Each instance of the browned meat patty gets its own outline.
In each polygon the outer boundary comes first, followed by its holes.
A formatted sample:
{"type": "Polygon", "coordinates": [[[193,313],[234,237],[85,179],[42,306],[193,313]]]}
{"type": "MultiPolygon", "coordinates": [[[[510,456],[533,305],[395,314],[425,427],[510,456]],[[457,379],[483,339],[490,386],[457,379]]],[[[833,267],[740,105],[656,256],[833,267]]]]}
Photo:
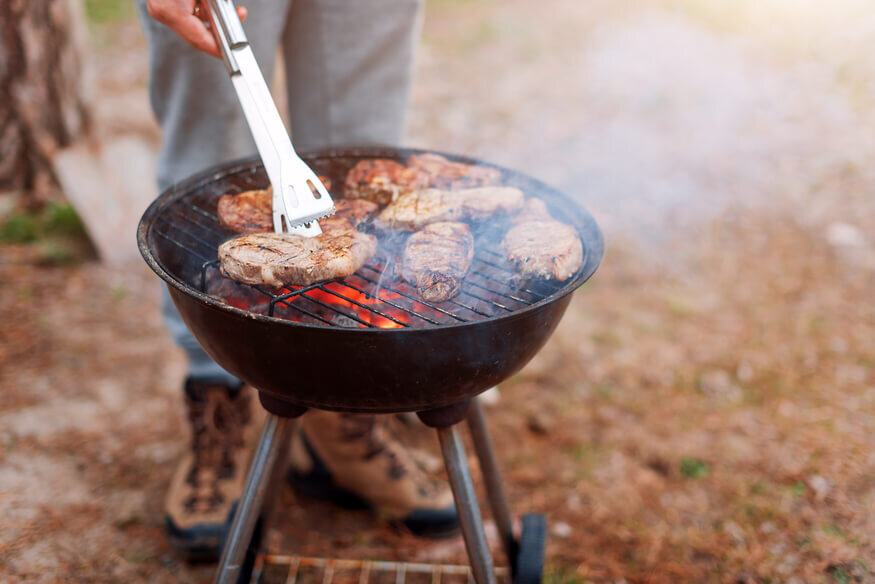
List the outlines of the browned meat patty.
{"type": "Polygon", "coordinates": [[[583,259],[583,250],[581,241],[573,227],[552,219],[522,221],[510,229],[502,242],[503,249],[510,262],[524,275],[564,281],[571,277],[579,268],[583,259]]]}
{"type": "Polygon", "coordinates": [[[342,218],[348,220],[352,226],[356,227],[368,220],[377,213],[379,207],[376,203],[363,199],[334,199],[336,211],[332,217],[342,218]]]}
{"type": "Polygon", "coordinates": [[[441,155],[427,153],[419,155],[411,155],[408,159],[408,166],[416,171],[418,175],[425,178],[427,186],[435,188],[457,189],[499,184],[501,180],[501,171],[491,167],[471,165],[450,161],[441,155]]]}
{"type": "MultiPolygon", "coordinates": [[[[250,191],[234,195],[223,195],[219,201],[218,213],[220,221],[224,226],[241,233],[273,232],[272,213],[272,192],[268,189],[263,191],[250,191]]],[[[340,227],[354,228],[368,219],[378,210],[378,206],[370,201],[334,199],[336,213],[330,217],[319,220],[321,228],[326,231],[340,227]]]]}
{"type": "Polygon", "coordinates": [[[273,231],[272,210],[272,190],[269,186],[267,189],[247,191],[237,194],[225,194],[219,198],[217,211],[218,219],[222,225],[236,232],[245,233],[273,231]]]}
{"type": "Polygon", "coordinates": [[[356,228],[348,219],[334,215],[333,216],[319,220],[320,227],[324,233],[342,230],[352,230],[356,228]]]}
{"type": "Polygon", "coordinates": [[[380,229],[395,229],[411,231],[416,230],[428,224],[443,221],[456,221],[463,218],[463,199],[455,192],[436,189],[424,189],[403,194],[395,201],[387,206],[374,220],[374,225],[380,229]]]}
{"type": "Polygon", "coordinates": [[[541,199],[531,198],[526,200],[520,212],[511,219],[513,224],[518,224],[529,221],[533,221],[554,220],[550,214],[546,205],[541,199]]]}
{"type": "Polygon", "coordinates": [[[228,277],[247,284],[280,287],[287,285],[305,285],[350,275],[362,267],[377,250],[376,237],[351,229],[336,229],[311,238],[285,233],[258,233],[239,236],[224,243],[219,247],[218,255],[222,271],[228,277]]]}
{"type": "Polygon", "coordinates": [[[523,206],[524,196],[521,190],[512,187],[490,186],[462,190],[428,189],[415,191],[401,195],[398,199],[384,208],[374,221],[375,226],[381,229],[395,229],[412,231],[434,222],[464,220],[481,221],[493,216],[518,210],[523,206]]]}
{"type": "MultiPolygon", "coordinates": [[[[227,228],[239,233],[252,233],[273,231],[272,206],[273,191],[270,185],[266,189],[246,191],[238,194],[226,194],[221,196],[218,202],[217,215],[221,224],[227,228]]],[[[319,176],[326,189],[330,189],[330,181],[327,177],[319,176]]]]}
{"type": "Polygon", "coordinates": [[[463,214],[466,219],[472,221],[481,221],[497,215],[515,212],[523,208],[525,198],[523,192],[519,188],[500,186],[485,186],[455,191],[463,198],[463,214]]]}
{"type": "Polygon", "coordinates": [[[414,169],[409,168],[398,162],[387,159],[375,159],[358,162],[349,172],[345,180],[344,196],[348,199],[364,199],[383,205],[390,203],[404,193],[427,186],[427,177],[414,169]]]}
{"type": "Polygon", "coordinates": [[[450,299],[459,293],[462,281],[469,269],[474,255],[474,239],[467,224],[458,222],[438,222],[429,225],[411,235],[407,243],[402,260],[397,270],[401,278],[417,287],[423,299],[432,302],[440,302],[450,299]]]}

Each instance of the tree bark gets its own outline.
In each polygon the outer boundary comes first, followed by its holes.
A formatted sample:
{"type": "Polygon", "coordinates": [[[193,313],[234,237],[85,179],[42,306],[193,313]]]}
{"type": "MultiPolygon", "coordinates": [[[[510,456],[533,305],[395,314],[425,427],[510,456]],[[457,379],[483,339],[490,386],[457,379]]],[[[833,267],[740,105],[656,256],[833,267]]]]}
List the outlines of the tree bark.
{"type": "Polygon", "coordinates": [[[81,44],[77,37],[77,7],[72,0],[0,0],[0,190],[22,190],[24,204],[34,206],[41,204],[59,190],[52,166],[53,155],[58,149],[68,145],[88,129],[88,115],[82,95],[82,71],[81,44]]]}

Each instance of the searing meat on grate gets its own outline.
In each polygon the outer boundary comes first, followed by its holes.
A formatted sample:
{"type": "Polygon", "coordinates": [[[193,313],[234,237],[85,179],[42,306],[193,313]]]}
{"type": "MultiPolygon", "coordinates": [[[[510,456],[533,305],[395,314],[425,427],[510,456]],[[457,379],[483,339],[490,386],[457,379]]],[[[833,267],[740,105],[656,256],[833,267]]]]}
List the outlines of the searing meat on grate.
{"type": "Polygon", "coordinates": [[[361,199],[334,199],[336,211],[332,217],[340,218],[348,220],[352,226],[357,227],[368,220],[376,214],[379,209],[377,204],[367,200],[361,199]]]}
{"type": "MultiPolygon", "coordinates": [[[[269,188],[261,191],[249,191],[234,195],[224,195],[219,199],[218,208],[218,216],[222,225],[236,232],[245,233],[273,232],[272,213],[272,190],[269,188]]],[[[370,201],[358,200],[334,199],[336,212],[331,217],[319,220],[324,231],[326,222],[336,219],[341,219],[351,227],[356,227],[367,220],[376,213],[379,207],[370,201]]],[[[336,227],[336,222],[331,226],[336,227]]]]}
{"type": "Polygon", "coordinates": [[[518,224],[530,221],[548,221],[553,219],[548,210],[546,205],[541,199],[531,198],[526,200],[520,212],[511,219],[512,224],[518,224]]]}
{"type": "Polygon", "coordinates": [[[330,216],[330,217],[319,220],[320,227],[324,233],[333,232],[340,230],[351,230],[356,229],[348,219],[334,215],[330,216]]]}
{"type": "Polygon", "coordinates": [[[337,199],[334,200],[336,212],[330,216],[319,220],[320,227],[325,232],[347,229],[351,230],[355,229],[361,224],[367,221],[379,208],[377,204],[364,200],[357,200],[337,199]]]}
{"type": "Polygon", "coordinates": [[[556,280],[561,282],[566,280],[576,273],[583,261],[583,250],[581,240],[573,227],[553,219],[542,201],[530,198],[526,203],[523,210],[511,221],[516,224],[508,231],[501,244],[508,260],[524,275],[556,280]]]}
{"type": "Polygon", "coordinates": [[[463,218],[463,201],[456,192],[436,189],[425,189],[411,192],[402,195],[395,201],[386,207],[374,220],[374,224],[377,228],[386,230],[393,229],[412,231],[434,222],[447,221],[456,221],[463,218]]]}
{"type": "Polygon", "coordinates": [[[469,269],[474,255],[474,239],[467,224],[458,222],[439,222],[428,225],[410,236],[397,271],[401,278],[417,287],[423,299],[432,302],[440,302],[450,299],[459,293],[462,281],[469,269]]]}
{"type": "Polygon", "coordinates": [[[416,230],[424,226],[435,222],[464,220],[481,221],[496,215],[513,212],[521,208],[524,202],[524,196],[521,190],[511,187],[490,186],[455,191],[438,189],[417,190],[403,195],[383,209],[374,222],[375,226],[382,229],[416,230]]]}
{"type": "Polygon", "coordinates": [[[240,233],[249,233],[273,231],[272,208],[272,190],[269,186],[267,189],[246,191],[238,194],[226,194],[219,197],[217,212],[220,223],[227,228],[240,233]]]}
{"type": "MultiPolygon", "coordinates": [[[[273,231],[272,206],[273,191],[271,185],[264,189],[258,189],[235,194],[226,194],[221,196],[218,201],[217,214],[220,223],[227,228],[239,233],[252,233],[273,231]]],[[[326,189],[330,189],[331,182],[327,177],[319,176],[326,189]]],[[[377,211],[375,209],[369,213],[377,211]]]]}
{"type": "Polygon", "coordinates": [[[386,159],[362,160],[349,171],[345,180],[344,197],[350,199],[365,199],[383,205],[390,203],[404,193],[427,186],[427,176],[396,161],[386,159]]]}
{"type": "Polygon", "coordinates": [[[259,233],[240,236],[223,243],[219,248],[218,255],[222,271],[228,277],[247,284],[277,287],[288,285],[307,285],[321,281],[348,276],[360,269],[377,250],[377,238],[350,228],[338,228],[314,237],[306,237],[285,233],[259,233]]]}
{"type": "Polygon", "coordinates": [[[457,189],[499,184],[501,180],[501,172],[497,169],[491,167],[465,164],[451,161],[437,154],[426,153],[418,155],[411,155],[408,159],[408,166],[413,169],[421,176],[425,177],[427,186],[438,188],[457,189]]]}
{"type": "Polygon", "coordinates": [[[485,186],[483,187],[455,191],[462,199],[463,214],[466,220],[475,221],[485,220],[496,215],[512,213],[524,207],[524,193],[519,188],[500,186],[485,186]]]}

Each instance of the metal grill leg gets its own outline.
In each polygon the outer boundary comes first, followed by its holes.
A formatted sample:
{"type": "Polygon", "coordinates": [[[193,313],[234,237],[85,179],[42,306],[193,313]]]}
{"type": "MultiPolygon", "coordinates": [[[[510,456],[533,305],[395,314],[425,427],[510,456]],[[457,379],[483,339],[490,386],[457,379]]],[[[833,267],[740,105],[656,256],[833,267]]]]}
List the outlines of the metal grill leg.
{"type": "Polygon", "coordinates": [[[214,582],[218,584],[236,584],[238,580],[247,549],[252,537],[255,526],[264,501],[264,497],[270,481],[273,470],[279,458],[279,454],[283,449],[283,442],[288,440],[289,434],[295,423],[295,419],[280,417],[269,413],[263,431],[252,461],[244,490],[238,504],[226,541],[214,582]]]}
{"type": "Polygon", "coordinates": [[[465,450],[456,425],[437,429],[445,464],[454,496],[468,555],[477,584],[497,584],[491,555],[486,539],[479,507],[468,467],[465,450]]]}
{"type": "Polygon", "coordinates": [[[514,537],[512,520],[504,490],[500,472],[486,424],[482,406],[479,399],[474,399],[468,413],[467,420],[473,443],[481,468],[493,517],[496,523],[509,564],[514,565],[517,552],[517,544],[514,537]]]}

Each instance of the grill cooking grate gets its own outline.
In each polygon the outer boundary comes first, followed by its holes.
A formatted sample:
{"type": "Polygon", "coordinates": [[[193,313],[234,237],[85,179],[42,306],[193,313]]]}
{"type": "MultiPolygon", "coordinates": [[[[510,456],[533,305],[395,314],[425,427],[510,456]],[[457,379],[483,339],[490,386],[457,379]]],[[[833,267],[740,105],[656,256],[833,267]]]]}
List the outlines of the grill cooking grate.
{"type": "Polygon", "coordinates": [[[460,294],[445,302],[433,303],[423,300],[415,288],[392,276],[397,249],[388,253],[382,245],[376,256],[352,276],[303,287],[289,287],[279,291],[264,287],[239,284],[221,276],[216,255],[218,246],[234,234],[221,226],[216,215],[216,196],[207,192],[174,201],[170,212],[159,214],[153,233],[175,247],[185,256],[179,263],[199,266],[199,272],[187,283],[232,305],[262,314],[305,323],[354,328],[417,328],[469,322],[506,314],[525,308],[547,297],[562,288],[562,283],[539,280],[522,280],[504,260],[501,254],[482,244],[475,231],[475,257],[460,294]]]}
{"type": "MultiPolygon", "coordinates": [[[[271,554],[257,555],[251,584],[473,584],[474,580],[470,567],[461,565],[451,565],[381,561],[367,561],[303,557],[271,554]]],[[[496,567],[495,572],[499,584],[509,584],[509,570],[505,567],[496,567]]]]}

